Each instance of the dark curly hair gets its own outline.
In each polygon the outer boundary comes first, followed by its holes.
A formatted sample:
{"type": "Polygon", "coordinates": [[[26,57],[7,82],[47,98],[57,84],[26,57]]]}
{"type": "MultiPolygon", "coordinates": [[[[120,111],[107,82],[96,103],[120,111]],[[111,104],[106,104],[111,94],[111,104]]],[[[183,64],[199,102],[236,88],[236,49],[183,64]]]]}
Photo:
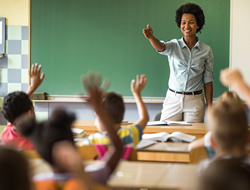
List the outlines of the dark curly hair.
{"type": "Polygon", "coordinates": [[[25,113],[34,108],[32,102],[27,94],[23,92],[17,91],[14,92],[10,93],[6,96],[4,98],[2,105],[2,111],[4,116],[9,122],[14,123],[15,119],[25,113]]]}
{"type": "Polygon", "coordinates": [[[205,24],[205,17],[203,11],[199,5],[191,3],[188,3],[183,5],[177,9],[176,14],[175,20],[177,24],[177,25],[180,29],[180,27],[182,16],[183,14],[188,13],[193,14],[195,16],[197,23],[197,24],[199,27],[196,32],[196,33],[200,32],[203,27],[205,24]]]}
{"type": "Polygon", "coordinates": [[[124,104],[122,96],[114,92],[110,92],[105,94],[103,100],[102,99],[102,104],[104,108],[107,112],[113,121],[114,122],[117,124],[122,122],[125,109],[124,106],[124,104]]]}
{"type": "Polygon", "coordinates": [[[29,138],[33,143],[37,151],[43,159],[52,165],[55,165],[53,160],[52,151],[53,145],[58,142],[66,140],[72,143],[74,147],[73,133],[72,135],[71,126],[72,123],[75,119],[75,115],[66,111],[62,109],[56,108],[53,112],[49,120],[41,122],[36,122],[35,117],[33,116],[27,116],[27,115],[20,117],[16,120],[16,127],[18,132],[25,137],[29,138]]]}

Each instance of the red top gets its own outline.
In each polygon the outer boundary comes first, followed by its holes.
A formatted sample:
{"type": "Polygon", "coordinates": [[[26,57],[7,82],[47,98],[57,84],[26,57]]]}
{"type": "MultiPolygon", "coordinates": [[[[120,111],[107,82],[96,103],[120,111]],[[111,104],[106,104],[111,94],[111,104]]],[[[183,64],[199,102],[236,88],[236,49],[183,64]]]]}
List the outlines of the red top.
{"type": "Polygon", "coordinates": [[[12,124],[8,124],[5,128],[1,136],[1,140],[3,145],[11,146],[12,147],[17,149],[34,150],[34,148],[32,142],[28,139],[22,136],[14,130],[14,126],[12,124]]]}

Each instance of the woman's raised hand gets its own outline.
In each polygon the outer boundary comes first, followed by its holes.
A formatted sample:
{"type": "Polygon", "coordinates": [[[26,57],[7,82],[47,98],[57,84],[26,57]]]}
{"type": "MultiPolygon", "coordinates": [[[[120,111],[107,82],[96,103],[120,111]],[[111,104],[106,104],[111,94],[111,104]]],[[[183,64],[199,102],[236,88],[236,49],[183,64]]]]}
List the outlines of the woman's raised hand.
{"type": "Polygon", "coordinates": [[[147,29],[143,29],[144,36],[148,39],[152,39],[153,37],[153,31],[149,24],[147,25],[147,29]]]}

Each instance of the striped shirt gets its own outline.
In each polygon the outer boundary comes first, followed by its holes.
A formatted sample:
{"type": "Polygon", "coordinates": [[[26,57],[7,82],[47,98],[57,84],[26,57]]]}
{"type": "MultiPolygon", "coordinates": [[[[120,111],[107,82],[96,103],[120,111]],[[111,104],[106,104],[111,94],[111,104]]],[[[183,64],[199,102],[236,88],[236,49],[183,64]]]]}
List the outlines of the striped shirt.
{"type": "MultiPolygon", "coordinates": [[[[142,129],[138,124],[134,124],[129,126],[124,127],[120,127],[117,131],[117,133],[121,140],[123,144],[123,145],[135,147],[138,144],[142,137],[142,129]]],[[[92,134],[87,137],[82,144],[87,145],[99,144],[108,145],[110,144],[110,140],[106,133],[104,132],[100,132],[98,133],[92,134]]]]}

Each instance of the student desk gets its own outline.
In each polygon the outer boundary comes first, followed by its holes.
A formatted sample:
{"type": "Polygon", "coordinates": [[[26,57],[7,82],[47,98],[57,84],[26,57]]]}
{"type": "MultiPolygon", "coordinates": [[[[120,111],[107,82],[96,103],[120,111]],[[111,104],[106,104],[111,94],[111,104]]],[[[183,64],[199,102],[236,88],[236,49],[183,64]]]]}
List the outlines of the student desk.
{"type": "MultiPolygon", "coordinates": [[[[146,162],[136,162],[120,161],[119,165],[113,173],[108,182],[108,186],[114,189],[137,189],[141,188],[158,189],[193,189],[193,187],[196,183],[197,171],[197,165],[175,164],[156,163],[146,162]]],[[[32,176],[39,173],[44,172],[51,172],[50,166],[44,161],[40,159],[33,159],[29,161],[31,170],[32,176]]],[[[88,162],[85,164],[103,164],[99,161],[93,161],[92,162],[88,162]]]]}
{"type": "MultiPolygon", "coordinates": [[[[207,131],[206,124],[204,123],[192,123],[192,126],[148,126],[144,129],[143,133],[151,133],[164,132],[171,133],[177,131],[192,135],[197,136],[195,137],[200,138],[204,136],[208,130],[207,131]]],[[[77,120],[73,123],[73,127],[83,129],[87,134],[87,135],[98,132],[97,128],[96,128],[94,120],[77,120]]]]}
{"type": "Polygon", "coordinates": [[[189,143],[168,142],[164,142],[160,143],[157,143],[148,147],[137,150],[137,154],[138,160],[143,161],[152,161],[171,162],[192,163],[197,163],[202,160],[206,158],[207,158],[207,154],[204,148],[197,149],[191,152],[188,149],[188,147],[189,143]]]}

